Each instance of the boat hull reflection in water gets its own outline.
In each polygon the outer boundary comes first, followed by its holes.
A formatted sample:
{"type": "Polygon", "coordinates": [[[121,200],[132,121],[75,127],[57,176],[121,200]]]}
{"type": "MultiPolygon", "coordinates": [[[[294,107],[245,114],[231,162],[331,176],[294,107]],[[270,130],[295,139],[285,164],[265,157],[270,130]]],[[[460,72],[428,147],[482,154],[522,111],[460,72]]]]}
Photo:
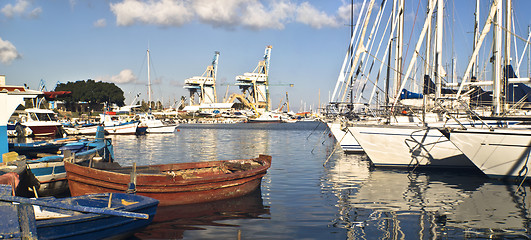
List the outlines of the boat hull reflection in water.
{"type": "Polygon", "coordinates": [[[347,161],[340,158],[331,169],[329,173],[330,189],[338,199],[338,215],[334,221],[334,226],[346,229],[349,239],[368,239],[374,236],[386,236],[390,239],[430,239],[443,237],[450,239],[473,238],[527,238],[531,229],[528,223],[531,215],[527,206],[531,206],[531,200],[528,196],[529,186],[517,190],[518,185],[508,185],[488,179],[479,172],[447,170],[449,171],[434,170],[418,172],[411,172],[400,170],[385,170],[377,169],[371,171],[362,164],[345,165],[347,161]]]}
{"type": "MultiPolygon", "coordinates": [[[[237,198],[206,203],[183,205],[167,206],[159,207],[157,214],[152,224],[135,236],[144,239],[179,239],[184,238],[185,231],[202,231],[207,235],[216,235],[215,231],[209,231],[208,226],[227,227],[232,229],[236,229],[240,226],[236,223],[223,223],[229,220],[246,219],[269,219],[269,207],[264,206],[260,189],[247,195],[237,198]]],[[[200,236],[204,233],[196,233],[200,236]]]]}

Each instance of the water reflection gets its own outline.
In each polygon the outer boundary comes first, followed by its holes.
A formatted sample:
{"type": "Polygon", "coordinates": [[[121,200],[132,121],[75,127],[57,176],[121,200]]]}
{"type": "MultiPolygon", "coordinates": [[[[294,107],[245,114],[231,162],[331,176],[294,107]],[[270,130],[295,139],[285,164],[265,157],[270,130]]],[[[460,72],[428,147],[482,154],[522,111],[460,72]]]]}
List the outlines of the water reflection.
{"type": "Polygon", "coordinates": [[[260,189],[243,197],[226,200],[207,203],[176,206],[159,207],[152,224],[142,231],[135,234],[135,237],[141,239],[183,239],[186,231],[193,233],[186,233],[187,235],[198,236],[214,234],[220,239],[224,239],[233,238],[239,227],[238,223],[232,224],[226,220],[249,219],[268,219],[269,207],[263,205],[260,189]],[[233,231],[227,231],[229,235],[225,236],[211,226],[228,228],[233,231]]]}
{"type": "Polygon", "coordinates": [[[531,202],[531,197],[527,196],[530,191],[529,186],[520,189],[515,185],[506,185],[494,183],[486,183],[475,191],[461,203],[448,215],[446,223],[447,227],[465,228],[467,235],[477,237],[482,237],[489,238],[505,236],[519,236],[529,238],[531,233],[530,222],[531,216],[530,212],[531,202]]]}
{"type": "Polygon", "coordinates": [[[256,157],[261,154],[270,152],[270,132],[263,130],[248,130],[243,134],[234,135],[234,131],[227,129],[191,129],[183,129],[173,134],[137,136],[111,136],[115,149],[115,155],[118,162],[124,165],[130,165],[134,162],[144,165],[153,164],[160,164],[182,162],[192,162],[203,161],[224,160],[256,157]]]}
{"type": "Polygon", "coordinates": [[[517,185],[506,185],[491,181],[476,173],[453,171],[412,172],[393,170],[370,169],[367,160],[362,156],[339,154],[327,171],[327,182],[323,184],[337,199],[337,215],[333,222],[333,227],[347,229],[347,238],[352,239],[423,239],[480,237],[485,238],[530,237],[530,217],[529,208],[531,202],[526,193],[531,190],[526,186],[517,191],[517,185]]]}

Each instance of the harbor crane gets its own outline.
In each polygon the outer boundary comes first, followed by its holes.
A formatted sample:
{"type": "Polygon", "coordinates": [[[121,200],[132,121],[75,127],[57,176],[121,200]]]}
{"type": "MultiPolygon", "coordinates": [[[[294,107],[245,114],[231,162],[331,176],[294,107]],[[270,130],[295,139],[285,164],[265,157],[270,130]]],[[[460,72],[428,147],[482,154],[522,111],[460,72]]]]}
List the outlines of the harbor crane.
{"type": "Polygon", "coordinates": [[[252,105],[253,109],[257,109],[259,111],[271,111],[271,105],[269,93],[269,83],[268,78],[272,45],[268,45],[265,49],[263,60],[259,61],[258,65],[252,73],[247,72],[242,75],[236,76],[237,86],[242,90],[242,94],[244,97],[252,105]]]}
{"type": "Polygon", "coordinates": [[[218,60],[220,53],[219,51],[216,51],[213,58],[212,63],[205,71],[202,76],[196,76],[189,78],[185,80],[185,84],[183,88],[188,89],[190,94],[189,106],[196,105],[213,103],[217,103],[216,85],[216,81],[218,60]]]}

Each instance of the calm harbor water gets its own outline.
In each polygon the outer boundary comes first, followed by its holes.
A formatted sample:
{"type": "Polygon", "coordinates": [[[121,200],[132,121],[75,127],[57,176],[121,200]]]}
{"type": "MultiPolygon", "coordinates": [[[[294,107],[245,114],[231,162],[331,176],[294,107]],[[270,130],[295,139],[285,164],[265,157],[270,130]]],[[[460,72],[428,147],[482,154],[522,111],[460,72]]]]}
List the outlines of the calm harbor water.
{"type": "Polygon", "coordinates": [[[116,161],[124,165],[131,165],[134,161],[139,165],[251,158],[263,154],[273,155],[273,163],[262,183],[261,190],[245,197],[212,203],[159,208],[153,223],[134,237],[140,239],[237,239],[239,233],[243,239],[452,239],[475,238],[531,238],[531,196],[526,195],[531,192],[530,186],[508,185],[488,179],[476,172],[442,170],[425,172],[409,172],[405,170],[393,170],[371,169],[367,156],[355,154],[347,155],[336,149],[334,139],[329,136],[325,126],[316,122],[300,122],[296,123],[270,124],[181,125],[175,134],[137,136],[111,136],[115,149],[116,161]],[[331,153],[330,159],[323,165],[331,153]]]}

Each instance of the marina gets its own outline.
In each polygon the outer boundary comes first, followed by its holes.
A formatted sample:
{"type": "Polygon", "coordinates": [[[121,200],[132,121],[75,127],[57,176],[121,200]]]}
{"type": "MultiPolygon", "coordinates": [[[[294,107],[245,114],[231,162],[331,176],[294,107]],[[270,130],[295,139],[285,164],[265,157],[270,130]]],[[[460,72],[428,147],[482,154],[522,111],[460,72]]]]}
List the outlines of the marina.
{"type": "MultiPolygon", "coordinates": [[[[242,1],[236,4],[202,3],[191,1],[115,1],[88,7],[117,18],[110,32],[105,18],[99,18],[88,32],[93,42],[54,39],[71,42],[55,53],[70,62],[60,72],[45,64],[25,64],[40,55],[51,56],[42,62],[56,63],[56,54],[31,52],[24,59],[11,42],[0,39],[0,64],[10,66],[0,74],[0,214],[7,219],[0,223],[1,239],[477,239],[531,239],[531,162],[531,24],[523,29],[530,3],[516,0],[479,0],[467,2],[436,0],[362,0],[321,2],[289,1],[242,1]],[[156,40],[147,47],[142,65],[136,64],[141,38],[123,38],[139,32],[156,40]],[[41,72],[57,83],[49,91],[43,76],[35,89],[19,79],[34,81],[41,72]],[[83,42],[83,61],[72,61],[73,46],[83,42]],[[94,45],[102,46],[99,54],[88,49],[94,45]],[[329,92],[325,102],[321,94],[321,87],[329,92]],[[339,26],[350,27],[349,37],[339,26]],[[334,16],[326,12],[337,8],[334,16]],[[84,63],[81,71],[74,65],[84,63]]],[[[29,20],[49,21],[50,10],[57,11],[59,4],[12,0],[17,4],[2,3],[0,14],[8,32],[29,20]]],[[[71,3],[71,13],[89,17],[87,7],[71,3]]],[[[28,35],[34,31],[15,31],[12,36],[28,35]]],[[[87,26],[76,18],[71,25],[87,26]]],[[[72,36],[80,36],[76,30],[70,29],[72,36]]]]}

